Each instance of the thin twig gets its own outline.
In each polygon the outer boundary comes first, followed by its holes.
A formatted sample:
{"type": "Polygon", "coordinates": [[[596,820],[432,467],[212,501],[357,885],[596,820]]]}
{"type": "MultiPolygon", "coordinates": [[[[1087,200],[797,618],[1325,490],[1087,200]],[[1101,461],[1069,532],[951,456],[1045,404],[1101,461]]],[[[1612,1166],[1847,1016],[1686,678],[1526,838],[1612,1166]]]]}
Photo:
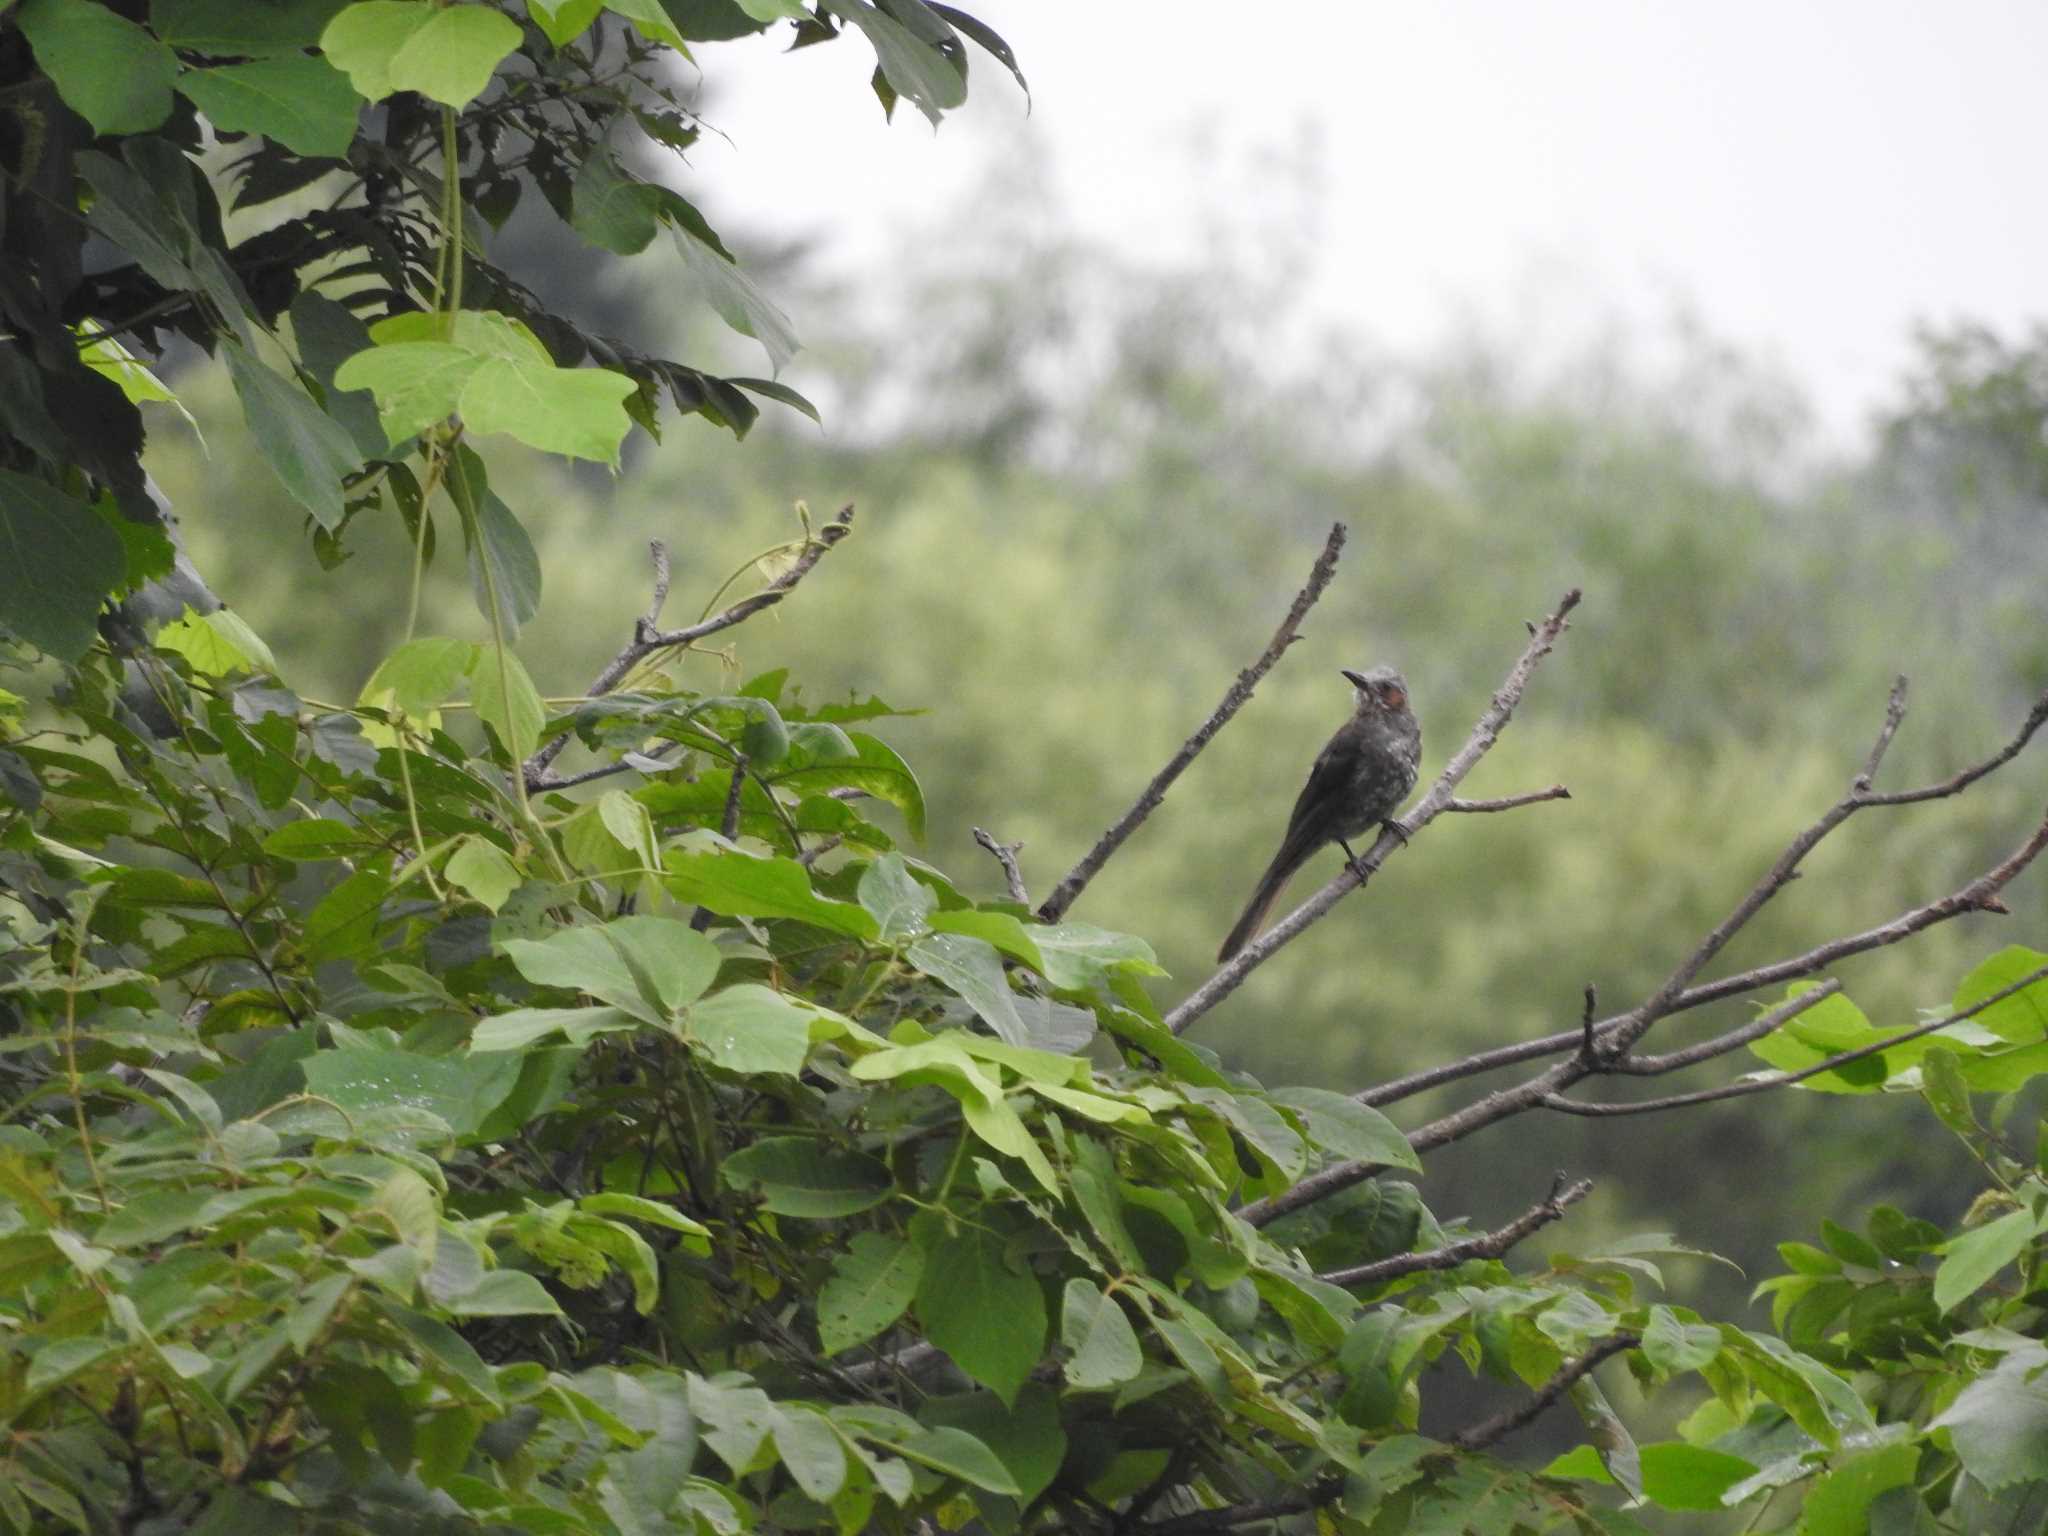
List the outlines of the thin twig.
{"type": "Polygon", "coordinates": [[[864,1385],[871,1385],[895,1373],[914,1374],[942,1356],[942,1351],[926,1341],[917,1341],[897,1350],[843,1368],[842,1374],[851,1381],[864,1385]]]}
{"type": "Polygon", "coordinates": [[[649,540],[649,549],[654,575],[652,593],[649,606],[639,621],[638,632],[652,632],[658,624],[669,594],[671,576],[669,550],[664,540],[649,540]]]}
{"type": "Polygon", "coordinates": [[[1661,1054],[1647,1055],[1632,1054],[1603,1062],[1604,1071],[1617,1075],[1650,1076],[1663,1075],[1727,1054],[1777,1031],[1793,1018],[1841,991],[1841,981],[1833,977],[1769,1010],[1737,1028],[1697,1044],[1661,1054]]]}
{"type": "Polygon", "coordinates": [[[1059,882],[1036,912],[1041,921],[1057,922],[1119,847],[1163,801],[1167,791],[1200,752],[1249,699],[1255,687],[1295,640],[1300,624],[1330,582],[1347,535],[1345,524],[1335,523],[1306,581],[1263,654],[1237,677],[1218,706],[1147,785],[1136,801],[1059,882]]]}
{"type": "Polygon", "coordinates": [[[1343,1492],[1344,1482],[1341,1477],[1325,1477],[1307,1489],[1277,1496],[1142,1524],[1135,1528],[1145,1536],[1202,1536],[1206,1533],[1231,1530],[1237,1527],[1303,1513],[1334,1502],[1343,1492]]]}
{"type": "Polygon", "coordinates": [[[1473,1451],[1485,1449],[1533,1421],[1565,1395],[1577,1382],[1611,1357],[1639,1346],[1640,1336],[1622,1332],[1602,1341],[1576,1360],[1569,1361],[1528,1401],[1485,1420],[1453,1437],[1449,1443],[1460,1450],[1473,1451]]]}
{"type": "Polygon", "coordinates": [[[1022,905],[1029,905],[1028,894],[1016,856],[1023,846],[1022,842],[1001,842],[983,828],[977,827],[971,829],[975,842],[995,858],[1004,871],[1008,891],[1012,899],[1022,905]]]}
{"type": "Polygon", "coordinates": [[[1294,911],[1256,937],[1165,1017],[1165,1025],[1178,1035],[1237,988],[1249,972],[1318,919],[1380,866],[1384,859],[1450,806],[1454,790],[1492,747],[1517,706],[1534,671],[1568,626],[1568,616],[1582,598],[1576,587],[1565,593],[1556,610],[1539,625],[1532,625],[1530,641],[1458,752],[1452,757],[1427,794],[1406,815],[1391,822],[1357,864],[1347,863],[1337,876],[1294,911]]]}
{"type": "MultiPolygon", "coordinates": [[[[1862,1047],[1842,1052],[1804,1069],[1765,1077],[1754,1077],[1711,1089],[1647,1100],[1602,1104],[1549,1095],[1541,1101],[1543,1107],[1579,1116],[1602,1117],[1647,1113],[1740,1097],[1784,1087],[1884,1052],[1970,1018],[1987,1007],[2048,976],[2048,966],[2040,967],[2016,982],[1951,1015],[1900,1032],[1862,1047]]],[[[1805,1002],[1810,993],[1797,1001],[1805,1002]]]]}
{"type": "MultiPolygon", "coordinates": [[[[737,838],[740,820],[743,789],[747,779],[748,759],[742,752],[735,755],[732,765],[730,783],[723,809],[720,828],[722,836],[729,844],[737,838]]],[[[710,908],[700,905],[692,915],[690,926],[695,932],[707,931],[715,915],[710,908]]]]}
{"type": "Polygon", "coordinates": [[[1592,1180],[1582,1180],[1563,1188],[1562,1174],[1546,1198],[1501,1228],[1427,1252],[1403,1254],[1322,1274],[1318,1278],[1330,1284],[1345,1286],[1374,1283],[1420,1272],[1450,1269],[1473,1259],[1498,1259],[1534,1232],[1562,1218],[1566,1208],[1586,1198],[1594,1187],[1592,1180]]]}
{"type": "MultiPolygon", "coordinates": [[[[636,622],[634,636],[600,672],[585,691],[585,698],[597,698],[611,691],[638,663],[656,651],[683,646],[736,625],[783,600],[824,556],[850,533],[854,507],[849,503],[810,538],[790,567],[763,588],[695,624],[674,630],[660,631],[654,626],[666,597],[667,551],[658,543],[651,545],[655,566],[655,600],[636,622]]],[[[562,787],[546,776],[546,770],[568,744],[568,732],[551,739],[527,759],[522,768],[529,791],[562,787]]]]}
{"type": "Polygon", "coordinates": [[[841,834],[831,834],[797,855],[797,862],[807,868],[814,867],[818,859],[827,853],[841,846],[844,840],[841,834]]]}
{"type": "Polygon", "coordinates": [[[1501,798],[1474,800],[1451,798],[1441,809],[1446,813],[1461,813],[1468,814],[1501,812],[1540,802],[1572,798],[1569,789],[1560,783],[1545,789],[1501,798]]]}

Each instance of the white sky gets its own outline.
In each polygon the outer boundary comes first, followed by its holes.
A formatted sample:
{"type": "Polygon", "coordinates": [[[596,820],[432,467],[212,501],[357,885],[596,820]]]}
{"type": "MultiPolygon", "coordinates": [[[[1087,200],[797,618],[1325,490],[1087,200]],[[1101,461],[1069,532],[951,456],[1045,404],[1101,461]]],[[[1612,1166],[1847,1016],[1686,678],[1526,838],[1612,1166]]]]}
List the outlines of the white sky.
{"type": "Polygon", "coordinates": [[[1687,303],[1712,333],[1783,369],[1812,399],[1829,439],[1845,439],[1894,388],[1916,319],[1980,318],[2010,333],[2048,311],[2048,209],[2040,168],[2048,5],[1722,0],[1679,5],[1600,0],[1464,0],[1259,7],[1190,0],[1168,7],[1083,0],[962,0],[1012,44],[1034,89],[1031,116],[1006,73],[976,51],[970,104],[936,136],[906,103],[886,126],[864,84],[873,57],[855,37],[783,59],[763,42],[705,48],[717,124],[733,141],[699,145],[695,178],[749,224],[823,236],[828,263],[863,264],[887,250],[891,228],[929,223],[1005,155],[1042,155],[1075,229],[1134,257],[1188,258],[1220,212],[1258,241],[1262,219],[1296,216],[1296,203],[1257,194],[1262,156],[1313,144],[1322,184],[1310,309],[1399,352],[1417,352],[1474,316],[1510,335],[1559,330],[1550,308],[1594,326],[1622,317],[1653,324],[1687,303]]]}

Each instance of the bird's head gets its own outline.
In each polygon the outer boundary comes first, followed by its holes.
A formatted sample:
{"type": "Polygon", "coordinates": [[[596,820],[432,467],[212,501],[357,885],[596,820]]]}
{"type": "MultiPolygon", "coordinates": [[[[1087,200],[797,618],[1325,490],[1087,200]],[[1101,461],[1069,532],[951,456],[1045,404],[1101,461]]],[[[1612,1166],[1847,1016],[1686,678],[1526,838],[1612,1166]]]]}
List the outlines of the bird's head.
{"type": "Polygon", "coordinates": [[[1369,709],[1392,714],[1405,711],[1408,706],[1408,690],[1404,678],[1393,668],[1381,665],[1362,672],[1342,668],[1341,674],[1355,687],[1358,707],[1362,710],[1369,709]]]}

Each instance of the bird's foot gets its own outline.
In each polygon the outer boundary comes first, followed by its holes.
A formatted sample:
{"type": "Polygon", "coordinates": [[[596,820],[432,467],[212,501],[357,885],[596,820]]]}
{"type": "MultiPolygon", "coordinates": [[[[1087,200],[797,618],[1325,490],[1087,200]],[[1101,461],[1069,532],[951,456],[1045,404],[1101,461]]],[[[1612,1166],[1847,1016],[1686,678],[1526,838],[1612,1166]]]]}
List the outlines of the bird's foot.
{"type": "Polygon", "coordinates": [[[1393,835],[1402,846],[1406,847],[1409,842],[1409,836],[1405,828],[1396,820],[1390,818],[1381,823],[1381,830],[1385,833],[1393,835]]]}

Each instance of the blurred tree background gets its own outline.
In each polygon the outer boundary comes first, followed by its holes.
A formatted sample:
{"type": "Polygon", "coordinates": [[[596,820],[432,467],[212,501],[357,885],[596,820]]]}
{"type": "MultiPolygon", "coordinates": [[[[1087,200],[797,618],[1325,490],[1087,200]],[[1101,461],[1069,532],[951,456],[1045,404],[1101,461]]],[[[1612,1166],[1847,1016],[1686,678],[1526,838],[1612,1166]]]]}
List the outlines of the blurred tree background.
{"type": "MultiPolygon", "coordinates": [[[[731,652],[694,657],[698,687],[778,666],[933,713],[896,733],[925,782],[934,860],[1000,881],[970,829],[1018,839],[1036,898],[1120,810],[1267,640],[1333,519],[1351,524],[1348,556],[1303,641],[1090,892],[1076,915],[1150,936],[1171,972],[1167,1001],[1194,986],[1276,840],[1310,757],[1350,704],[1336,668],[1389,661],[1406,670],[1425,729],[1424,778],[1458,745],[1535,619],[1576,583],[1588,600],[1470,794],[1506,794],[1562,780],[1575,798],[1502,817],[1450,817],[1199,1026],[1196,1039],[1262,1078],[1346,1089],[1574,1023],[1588,980],[1612,1009],[1643,997],[1858,768],[1896,672],[1912,677],[1912,714],[1885,770],[1891,786],[1942,775],[1996,747],[2047,680],[2047,340],[2006,341],[1965,327],[1929,336],[1892,412],[1855,454],[1817,457],[1796,388],[1686,325],[1536,367],[1508,336],[1478,336],[1420,364],[1317,329],[1288,300],[1305,249],[1229,245],[1199,270],[1133,269],[1068,229],[1026,166],[992,178],[974,207],[934,219],[946,242],[906,234],[890,286],[863,272],[859,310],[803,254],[736,242],[793,311],[808,344],[788,380],[825,406],[825,428],[772,411],[746,446],[692,418],[628,479],[503,452],[491,472],[537,544],[552,587],[519,649],[546,693],[578,693],[646,604],[648,538],[670,541],[679,623],[759,551],[793,535],[792,505],[858,504],[857,538],[798,598],[805,622],[751,626],[731,652]]],[[[1587,1223],[1654,1223],[1769,1274],[1769,1243],[1882,1199],[1947,1224],[1968,1196],[1962,1151],[1909,1102],[1846,1107],[1808,1094],[1756,1097],[1641,1121],[1523,1120],[1510,1161],[1491,1142],[1438,1155],[1425,1194],[1435,1211],[1492,1224],[1540,1197],[1556,1167],[1600,1181],[1587,1223]]],[[[197,563],[308,697],[349,698],[398,637],[407,560],[397,522],[353,535],[354,562],[385,580],[330,580],[274,480],[237,434],[195,435],[158,415],[149,463],[187,525],[197,563]]],[[[1722,967],[1753,965],[1954,889],[2039,812],[2040,767],[2026,762],[1965,800],[1858,817],[1746,934],[1722,967]]],[[[1880,1025],[1909,1024],[1984,953],[2042,937],[2048,877],[2033,870],[2010,893],[2011,919],[1969,918],[1841,968],[1850,992],[1880,1025]]],[[[515,218],[509,267],[559,273],[551,299],[657,351],[670,343],[676,304],[605,275],[595,252],[515,218]]],[[[227,384],[194,368],[172,381],[203,427],[230,418],[227,384]]],[[[457,614],[463,562],[444,539],[432,612],[457,614]]],[[[1737,1021],[1709,1008],[1676,1020],[1665,1049],[1737,1021]]],[[[1713,1270],[1700,1304],[1738,1312],[1747,1282],[1713,1270]]],[[[1337,868],[1333,852],[1297,880],[1297,900],[1337,868]]]]}

